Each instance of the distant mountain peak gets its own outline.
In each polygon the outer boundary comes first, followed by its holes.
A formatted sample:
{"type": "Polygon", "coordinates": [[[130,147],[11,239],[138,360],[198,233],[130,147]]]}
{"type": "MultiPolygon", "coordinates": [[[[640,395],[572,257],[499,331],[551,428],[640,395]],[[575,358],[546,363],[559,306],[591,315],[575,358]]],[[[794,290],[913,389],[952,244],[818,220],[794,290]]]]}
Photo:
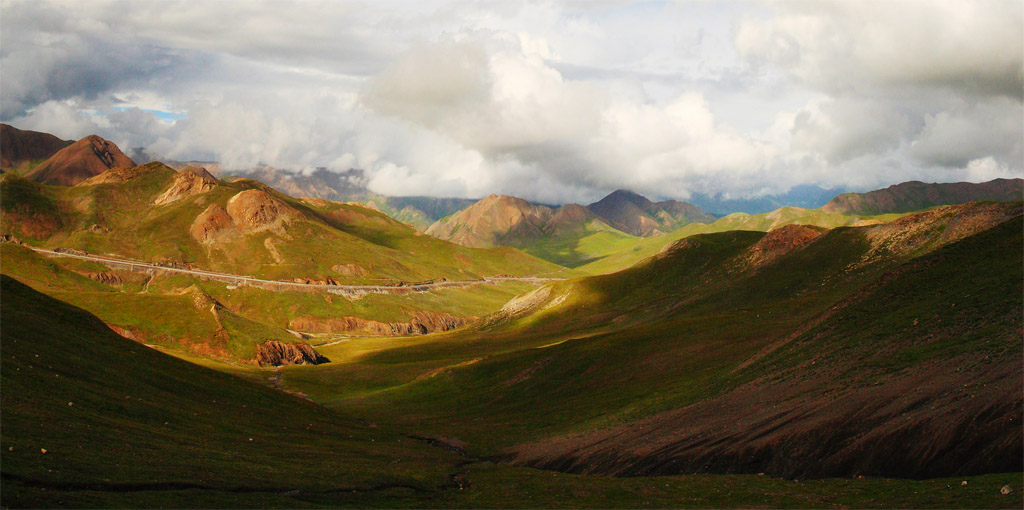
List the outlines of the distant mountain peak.
{"type": "Polygon", "coordinates": [[[30,179],[47,184],[54,184],[71,186],[102,173],[113,168],[136,166],[134,162],[120,151],[116,144],[96,135],[89,135],[66,147],[57,152],[27,175],[30,179]]]}
{"type": "Polygon", "coordinates": [[[655,203],[643,196],[628,190],[621,189],[613,192],[599,201],[588,206],[591,211],[617,229],[630,234],[644,237],[663,234],[695,222],[713,222],[714,218],[691,204],[670,200],[655,203]]]}

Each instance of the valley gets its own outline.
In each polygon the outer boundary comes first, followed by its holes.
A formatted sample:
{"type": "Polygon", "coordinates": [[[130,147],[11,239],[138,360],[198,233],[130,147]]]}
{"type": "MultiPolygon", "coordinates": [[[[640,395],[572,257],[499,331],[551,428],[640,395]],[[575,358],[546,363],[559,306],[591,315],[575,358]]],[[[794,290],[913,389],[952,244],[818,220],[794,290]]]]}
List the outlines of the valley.
{"type": "Polygon", "coordinates": [[[4,506],[357,507],[925,507],[1014,508],[1021,503],[1024,301],[1024,215],[1021,179],[925,189],[913,183],[861,195],[841,195],[820,210],[786,206],[764,213],[712,217],[689,203],[655,201],[622,189],[591,205],[567,204],[555,208],[496,193],[477,201],[366,198],[366,203],[291,196],[257,179],[217,176],[201,166],[129,161],[112,143],[94,136],[70,143],[4,129],[55,152],[20,151],[0,178],[0,268],[2,272],[2,470],[4,506]],[[413,207],[446,214],[428,227],[413,207]]]}

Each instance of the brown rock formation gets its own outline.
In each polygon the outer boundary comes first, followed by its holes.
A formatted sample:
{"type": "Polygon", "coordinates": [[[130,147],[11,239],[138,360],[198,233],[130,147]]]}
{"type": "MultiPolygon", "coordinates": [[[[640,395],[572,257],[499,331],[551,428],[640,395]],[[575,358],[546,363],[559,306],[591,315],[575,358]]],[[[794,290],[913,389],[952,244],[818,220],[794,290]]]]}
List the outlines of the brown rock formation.
{"type": "Polygon", "coordinates": [[[355,332],[377,336],[405,336],[420,335],[451,330],[466,324],[473,319],[456,317],[446,313],[426,312],[415,312],[411,320],[407,322],[384,322],[355,317],[323,318],[308,316],[297,317],[289,322],[289,329],[313,333],[332,333],[355,332]]]}
{"type": "Polygon", "coordinates": [[[124,282],[121,277],[111,272],[107,271],[108,272],[86,272],[81,274],[95,281],[109,285],[120,285],[124,282]]]}
{"type": "Polygon", "coordinates": [[[157,205],[161,205],[173,202],[186,197],[204,193],[210,191],[216,186],[217,182],[205,169],[193,167],[187,167],[187,169],[177,175],[169,188],[153,202],[157,205]]]}
{"type": "Polygon", "coordinates": [[[132,167],[136,164],[121,152],[115,144],[95,135],[90,135],[60,150],[28,174],[27,177],[40,183],[71,186],[116,167],[132,167]]]}
{"type": "Polygon", "coordinates": [[[265,191],[257,189],[250,189],[239,193],[232,197],[228,202],[226,210],[237,229],[243,232],[256,232],[279,227],[295,215],[295,211],[289,206],[271,195],[265,191]]]}
{"type": "Polygon", "coordinates": [[[330,360],[319,353],[309,344],[303,343],[286,344],[281,342],[270,340],[258,345],[256,349],[255,361],[261,366],[305,365],[309,364],[316,365],[330,362],[330,360]]]}
{"type": "Polygon", "coordinates": [[[210,206],[197,217],[190,228],[190,233],[192,237],[201,243],[210,243],[217,239],[219,234],[235,231],[231,217],[225,209],[219,205],[215,204],[210,206]]]}

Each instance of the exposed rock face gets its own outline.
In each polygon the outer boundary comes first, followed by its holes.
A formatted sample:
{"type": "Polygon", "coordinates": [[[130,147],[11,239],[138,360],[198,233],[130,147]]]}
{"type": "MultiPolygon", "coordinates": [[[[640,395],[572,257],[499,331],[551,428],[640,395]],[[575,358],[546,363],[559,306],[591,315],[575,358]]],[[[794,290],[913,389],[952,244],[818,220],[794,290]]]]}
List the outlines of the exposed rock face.
{"type": "Polygon", "coordinates": [[[210,206],[199,215],[193,223],[190,229],[190,233],[192,237],[201,243],[210,243],[216,240],[219,234],[235,230],[233,225],[232,218],[224,208],[217,204],[210,206]]]}
{"type": "Polygon", "coordinates": [[[205,169],[199,168],[197,173],[194,167],[187,167],[188,169],[178,174],[170,187],[153,202],[157,205],[171,203],[183,198],[207,192],[211,190],[216,186],[217,182],[205,169]]]}
{"type": "Polygon", "coordinates": [[[997,179],[982,183],[925,183],[917,181],[906,182],[866,193],[846,193],[836,196],[823,207],[824,211],[832,213],[873,215],[877,214],[910,212],[941,205],[954,205],[977,201],[1018,201],[1024,199],[1024,180],[1018,179],[997,179]]]}
{"type": "Polygon", "coordinates": [[[289,322],[289,329],[313,333],[325,333],[358,332],[371,335],[388,336],[405,336],[420,335],[451,330],[466,324],[473,319],[457,317],[445,313],[427,312],[415,312],[412,319],[407,322],[384,322],[354,317],[328,318],[320,318],[308,316],[298,317],[289,322]]]}
{"type": "Polygon", "coordinates": [[[226,211],[237,229],[243,232],[256,232],[279,227],[294,215],[294,211],[286,204],[275,198],[265,191],[257,189],[251,189],[238,193],[228,201],[226,211]]]}
{"type": "Polygon", "coordinates": [[[630,234],[644,237],[663,234],[677,229],[694,222],[712,223],[716,219],[691,204],[671,200],[655,203],[640,195],[626,190],[617,190],[596,203],[590,204],[587,208],[616,228],[630,234]]]}
{"type": "Polygon", "coordinates": [[[303,365],[308,364],[316,365],[330,362],[330,360],[319,353],[311,345],[303,343],[287,344],[271,340],[257,346],[255,360],[261,366],[303,365]]]}
{"type": "Polygon", "coordinates": [[[26,177],[41,183],[71,186],[116,167],[135,167],[135,163],[121,152],[119,148],[113,143],[95,135],[90,135],[60,150],[27,175],[26,177]]]}
{"type": "Polygon", "coordinates": [[[0,168],[5,169],[15,167],[24,162],[35,160],[46,160],[62,149],[74,143],[46,133],[18,129],[6,124],[0,124],[0,168]]]}
{"type": "Polygon", "coordinates": [[[85,272],[83,275],[93,280],[109,285],[121,285],[123,282],[120,276],[108,271],[106,272],[85,272]]]}

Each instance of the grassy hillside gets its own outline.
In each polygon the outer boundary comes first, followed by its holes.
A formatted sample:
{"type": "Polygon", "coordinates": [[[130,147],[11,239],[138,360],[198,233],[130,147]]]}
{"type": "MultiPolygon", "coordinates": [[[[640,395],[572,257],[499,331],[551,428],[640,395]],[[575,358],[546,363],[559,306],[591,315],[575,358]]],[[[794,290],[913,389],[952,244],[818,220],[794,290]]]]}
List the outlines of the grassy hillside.
{"type": "Polygon", "coordinates": [[[589,477],[501,465],[458,455],[381,426],[368,426],[301,399],[163,355],[117,336],[91,315],[45,296],[3,275],[0,282],[4,302],[0,343],[2,349],[0,439],[3,487],[0,502],[6,508],[75,507],[273,507],[290,508],[385,507],[489,508],[498,507],[602,507],[606,508],[671,507],[940,507],[1005,508],[1019,505],[1020,497],[1000,495],[998,488],[1020,477],[995,475],[960,478],[921,481],[832,479],[799,483],[752,475],[700,475],[622,478],[589,477]]]}
{"type": "Polygon", "coordinates": [[[336,362],[328,366],[284,370],[283,383],[317,399],[381,421],[396,421],[421,433],[458,437],[473,453],[506,455],[520,463],[574,471],[638,475],[696,471],[767,472],[783,476],[887,475],[916,476],[1015,470],[1020,461],[1022,269],[1020,204],[977,204],[907,217],[891,224],[821,231],[797,228],[765,233],[742,231],[692,236],[643,264],[619,273],[551,284],[519,300],[481,329],[389,343],[371,341],[343,343],[323,350],[336,362]]]}
{"type": "Polygon", "coordinates": [[[270,505],[288,505],[287,492],[333,493],[343,503],[348,491],[405,486],[430,491],[448,482],[453,455],[378,428],[366,427],[306,401],[163,355],[117,336],[91,315],[42,295],[4,275],[3,279],[2,394],[3,507],[37,507],[57,503],[49,492],[71,491],[72,505],[105,506],[135,491],[154,491],[144,505],[158,504],[161,491],[175,491],[171,506],[190,505],[232,496],[233,506],[249,506],[265,499],[270,505]]]}
{"type": "MultiPolygon", "coordinates": [[[[350,317],[382,322],[408,322],[418,315],[441,314],[465,318],[479,317],[492,313],[514,296],[534,288],[533,284],[513,282],[395,295],[373,294],[357,298],[319,292],[275,291],[252,287],[234,288],[224,283],[200,280],[186,275],[151,275],[111,269],[96,263],[71,259],[47,258],[21,246],[5,243],[0,248],[3,271],[36,289],[85,309],[99,317],[106,323],[120,328],[141,342],[157,345],[173,353],[206,356],[227,361],[248,360],[253,357],[256,344],[269,340],[291,343],[299,340],[286,330],[307,331],[310,326],[341,318],[350,317]]],[[[336,331],[303,340],[314,344],[325,343],[361,332],[336,331]]]]}
{"type": "Polygon", "coordinates": [[[389,282],[437,279],[471,279],[494,274],[535,274],[556,271],[559,267],[510,248],[483,250],[465,248],[425,236],[383,214],[364,207],[317,200],[305,202],[283,195],[255,181],[218,182],[210,190],[181,196],[178,200],[158,205],[153,202],[175,184],[180,175],[156,161],[124,172],[111,171],[95,180],[72,187],[44,186],[10,175],[0,180],[0,202],[4,212],[0,230],[34,246],[73,248],[99,254],[112,254],[137,260],[188,264],[204,269],[276,279],[300,278],[321,281],[329,278],[341,282],[389,282]]]}

